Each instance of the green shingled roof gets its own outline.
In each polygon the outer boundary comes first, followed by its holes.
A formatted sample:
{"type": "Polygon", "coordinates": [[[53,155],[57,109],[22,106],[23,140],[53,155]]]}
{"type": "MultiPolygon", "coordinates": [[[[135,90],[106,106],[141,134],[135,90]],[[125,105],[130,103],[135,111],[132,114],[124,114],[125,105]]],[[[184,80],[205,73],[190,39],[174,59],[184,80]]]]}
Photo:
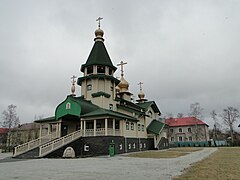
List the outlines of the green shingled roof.
{"type": "Polygon", "coordinates": [[[153,120],[148,126],[147,128],[147,132],[150,133],[159,135],[164,127],[165,125],[165,124],[159,121],[155,120],[153,120]]]}
{"type": "Polygon", "coordinates": [[[137,103],[137,105],[145,109],[145,110],[149,107],[151,106],[153,108],[154,112],[161,114],[161,113],[158,107],[154,101],[146,101],[148,102],[141,103],[137,103]]]}
{"type": "Polygon", "coordinates": [[[86,62],[86,63],[81,66],[81,71],[84,72],[84,68],[94,65],[101,65],[111,67],[115,71],[117,68],[113,65],[111,60],[105,47],[104,43],[101,41],[95,41],[94,45],[86,62]]]}

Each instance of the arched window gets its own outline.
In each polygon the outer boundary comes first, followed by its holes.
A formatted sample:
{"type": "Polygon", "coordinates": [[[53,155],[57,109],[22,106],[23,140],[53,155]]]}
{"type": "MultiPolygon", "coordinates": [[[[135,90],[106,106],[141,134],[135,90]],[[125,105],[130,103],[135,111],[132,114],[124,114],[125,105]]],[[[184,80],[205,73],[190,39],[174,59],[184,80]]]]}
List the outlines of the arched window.
{"type": "Polygon", "coordinates": [[[71,109],[71,103],[69,102],[67,104],[66,102],[66,107],[67,111],[69,109],[71,109]]]}
{"type": "Polygon", "coordinates": [[[88,91],[92,90],[92,85],[90,84],[87,85],[87,89],[88,91]]]}

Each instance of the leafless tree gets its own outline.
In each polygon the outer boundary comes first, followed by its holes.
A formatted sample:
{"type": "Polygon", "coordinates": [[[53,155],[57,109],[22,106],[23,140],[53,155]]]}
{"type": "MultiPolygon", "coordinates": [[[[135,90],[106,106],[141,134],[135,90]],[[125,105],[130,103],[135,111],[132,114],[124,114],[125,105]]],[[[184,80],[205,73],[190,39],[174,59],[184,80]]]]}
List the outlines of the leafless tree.
{"type": "Polygon", "coordinates": [[[216,114],[215,110],[212,110],[210,114],[212,119],[213,119],[214,123],[213,132],[213,136],[214,138],[212,139],[216,140],[217,138],[217,132],[216,134],[217,130],[216,132],[217,126],[216,128],[217,124],[217,112],[216,114]]]}
{"type": "Polygon", "coordinates": [[[2,116],[3,122],[3,127],[9,128],[9,130],[12,128],[14,128],[18,126],[20,122],[19,119],[18,115],[17,117],[16,106],[12,104],[8,106],[7,110],[4,110],[2,114],[3,114],[3,118],[2,116]]]}
{"type": "Polygon", "coordinates": [[[200,128],[198,127],[198,123],[197,119],[198,119],[202,120],[203,118],[203,109],[200,104],[201,103],[196,102],[195,103],[190,105],[190,111],[189,116],[197,118],[196,119],[195,128],[194,132],[196,140],[197,142],[199,139],[199,137],[201,134],[202,133],[200,128]]]}
{"type": "Polygon", "coordinates": [[[229,126],[231,138],[232,144],[234,143],[234,139],[233,132],[234,132],[233,128],[234,122],[235,124],[240,115],[239,116],[239,112],[238,109],[237,109],[233,107],[230,106],[225,109],[223,111],[221,115],[222,118],[224,123],[229,126]]]}
{"type": "Polygon", "coordinates": [[[177,118],[181,118],[185,115],[182,113],[178,113],[177,116],[177,118]]]}
{"type": "Polygon", "coordinates": [[[172,112],[166,112],[166,114],[165,118],[173,118],[174,116],[172,112]]]}

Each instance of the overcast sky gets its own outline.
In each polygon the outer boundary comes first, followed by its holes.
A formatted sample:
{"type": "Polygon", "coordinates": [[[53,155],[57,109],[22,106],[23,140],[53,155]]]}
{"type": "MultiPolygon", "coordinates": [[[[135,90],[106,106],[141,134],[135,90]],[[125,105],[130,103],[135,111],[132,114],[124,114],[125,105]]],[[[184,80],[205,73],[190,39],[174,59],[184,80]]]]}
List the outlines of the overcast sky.
{"type": "MultiPolygon", "coordinates": [[[[94,43],[94,32],[97,27],[96,19],[100,16],[104,18],[101,25],[105,33],[105,44],[114,66],[122,60],[128,63],[124,68],[125,78],[130,84],[130,90],[136,97],[139,91],[138,82],[143,82],[143,89],[147,99],[156,101],[163,114],[171,112],[175,115],[179,113],[188,114],[192,103],[199,102],[204,109],[205,121],[210,124],[209,114],[214,108],[218,114],[229,105],[240,109],[240,10],[240,0],[180,0],[132,1],[90,0],[86,1],[76,0],[43,0],[39,1],[15,0],[0,0],[0,97],[0,112],[6,109],[9,104],[17,105],[17,110],[21,123],[32,122],[35,116],[53,116],[56,106],[63,101],[70,92],[71,84],[70,78],[73,74],[79,77],[83,74],[79,71],[81,64],[85,63],[94,43]]],[[[116,70],[115,76],[120,76],[120,71],[116,70]]],[[[80,87],[77,87],[77,94],[80,95],[80,87]]]]}

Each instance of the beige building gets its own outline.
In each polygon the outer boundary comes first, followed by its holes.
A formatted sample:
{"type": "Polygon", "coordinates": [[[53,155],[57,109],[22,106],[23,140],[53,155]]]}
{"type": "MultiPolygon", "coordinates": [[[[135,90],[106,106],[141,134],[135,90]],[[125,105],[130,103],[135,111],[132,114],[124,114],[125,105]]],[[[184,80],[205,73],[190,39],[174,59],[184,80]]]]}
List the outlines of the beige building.
{"type": "Polygon", "coordinates": [[[208,146],[209,136],[208,125],[202,121],[194,117],[184,117],[182,118],[170,118],[165,120],[165,122],[168,126],[168,135],[169,143],[171,144],[191,146],[198,145],[208,146]]]}
{"type": "Polygon", "coordinates": [[[56,116],[36,121],[40,126],[39,130],[40,138],[31,142],[16,147],[14,156],[18,156],[24,152],[30,151],[38,146],[38,150],[36,157],[67,157],[65,152],[72,152],[74,155],[79,157],[109,154],[109,149],[118,154],[120,153],[164,148],[168,146],[166,135],[163,131],[164,124],[158,120],[161,113],[157,105],[154,101],[149,101],[145,99],[145,95],[142,90],[142,83],[139,83],[140,87],[140,91],[138,95],[139,99],[135,103],[132,99],[133,95],[129,89],[129,84],[125,78],[123,68],[126,63],[122,61],[118,64],[121,71],[120,79],[117,79],[114,74],[117,69],[112,62],[104,44],[103,31],[99,26],[95,33],[94,44],[86,63],[82,64],[80,70],[82,74],[76,81],[81,93],[78,97],[75,93],[75,76],[72,77],[72,83],[71,94],[67,96],[65,100],[58,105],[55,110],[55,115],[56,116]],[[43,129],[47,125],[47,135],[44,136],[43,129]]]}

